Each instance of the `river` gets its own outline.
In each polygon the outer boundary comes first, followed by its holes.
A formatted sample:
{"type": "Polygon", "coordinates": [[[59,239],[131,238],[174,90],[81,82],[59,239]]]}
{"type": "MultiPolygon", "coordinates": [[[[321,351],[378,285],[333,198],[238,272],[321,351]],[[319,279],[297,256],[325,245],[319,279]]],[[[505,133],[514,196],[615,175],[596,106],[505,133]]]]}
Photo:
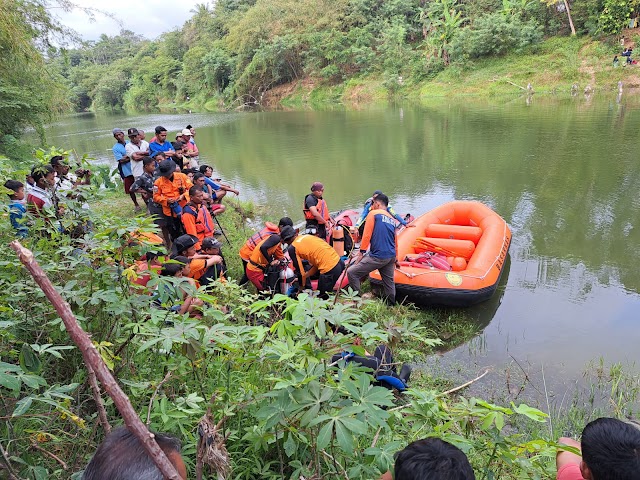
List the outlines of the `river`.
{"type": "Polygon", "coordinates": [[[463,313],[478,326],[478,336],[443,355],[442,361],[478,369],[488,366],[503,368],[514,361],[538,371],[543,368],[560,383],[579,378],[588,362],[599,359],[631,365],[640,360],[640,271],[636,265],[640,247],[640,142],[640,103],[633,96],[588,98],[581,95],[567,98],[541,97],[526,101],[524,97],[486,100],[441,100],[427,106],[410,105],[349,110],[226,113],[115,115],[80,114],[63,118],[47,129],[49,143],[90,153],[97,161],[113,163],[111,128],[145,128],[149,140],[156,125],[166,126],[170,137],[190,123],[197,128],[196,140],[204,161],[242,192],[240,197],[266,206],[274,220],[285,214],[301,220],[301,202],[313,181],[323,181],[328,205],[333,210],[359,207],[374,190],[384,190],[397,211],[417,215],[451,199],[472,199],[487,203],[510,224],[513,235],[509,266],[493,299],[463,313]]]}

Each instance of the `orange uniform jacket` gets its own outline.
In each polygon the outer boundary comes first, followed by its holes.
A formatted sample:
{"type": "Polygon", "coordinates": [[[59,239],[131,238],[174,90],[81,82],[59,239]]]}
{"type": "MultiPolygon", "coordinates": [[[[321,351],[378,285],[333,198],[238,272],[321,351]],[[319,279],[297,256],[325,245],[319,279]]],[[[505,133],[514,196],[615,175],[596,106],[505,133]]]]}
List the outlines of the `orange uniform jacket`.
{"type": "Polygon", "coordinates": [[[214,222],[207,208],[202,205],[198,206],[190,203],[183,209],[182,220],[186,233],[194,236],[198,238],[198,242],[195,246],[196,250],[200,250],[200,244],[204,238],[213,236],[215,229],[214,222]]]}
{"type": "Polygon", "coordinates": [[[290,254],[293,260],[293,252],[298,262],[292,266],[303,276],[303,286],[306,281],[306,277],[305,270],[301,260],[307,260],[310,264],[318,269],[321,275],[333,269],[340,262],[340,257],[336,252],[333,247],[325,241],[314,235],[299,235],[292,243],[289,248],[290,254]]]}
{"type": "Polygon", "coordinates": [[[184,189],[185,200],[180,201],[180,206],[183,207],[189,202],[189,198],[188,191],[193,184],[186,175],[178,172],[173,172],[173,181],[169,180],[169,178],[161,176],[154,183],[154,187],[153,201],[161,205],[165,215],[169,217],[175,216],[168,205],[168,200],[177,198],[181,195],[179,192],[179,187],[185,188],[184,189]]]}
{"type": "Polygon", "coordinates": [[[262,271],[267,267],[269,263],[275,259],[280,260],[284,258],[284,253],[282,250],[279,235],[277,238],[271,235],[259,242],[252,252],[247,266],[247,270],[262,271]],[[263,244],[269,241],[276,244],[266,249],[269,257],[270,258],[265,258],[261,251],[263,244]],[[260,267],[256,266],[257,263],[260,267]]]}

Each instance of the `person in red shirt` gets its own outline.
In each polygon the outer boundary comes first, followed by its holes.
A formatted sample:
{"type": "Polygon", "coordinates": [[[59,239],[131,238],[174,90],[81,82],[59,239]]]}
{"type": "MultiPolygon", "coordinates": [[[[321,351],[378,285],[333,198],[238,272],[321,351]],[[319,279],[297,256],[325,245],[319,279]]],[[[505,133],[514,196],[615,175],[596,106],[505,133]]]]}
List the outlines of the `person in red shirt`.
{"type": "Polygon", "coordinates": [[[581,442],[565,437],[559,439],[559,443],[581,450],[582,456],[563,450],[558,451],[556,458],[557,474],[557,480],[636,480],[640,479],[640,424],[611,418],[599,418],[586,425],[582,433],[581,442]]]}

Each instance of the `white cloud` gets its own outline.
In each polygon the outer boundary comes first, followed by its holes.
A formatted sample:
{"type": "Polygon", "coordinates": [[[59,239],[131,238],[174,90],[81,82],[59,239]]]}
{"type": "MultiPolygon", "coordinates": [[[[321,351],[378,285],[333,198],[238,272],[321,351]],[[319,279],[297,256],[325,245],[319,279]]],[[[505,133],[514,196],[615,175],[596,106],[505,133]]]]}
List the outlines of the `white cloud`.
{"type": "Polygon", "coordinates": [[[184,0],[177,2],[173,0],[143,0],[139,1],[111,0],[79,0],[75,3],[82,8],[89,8],[106,12],[116,17],[110,18],[96,11],[94,22],[90,22],[89,18],[82,10],[76,9],[70,12],[51,11],[62,24],[78,32],[84,40],[97,40],[103,33],[110,36],[117,35],[121,29],[128,29],[149,39],[154,39],[163,33],[180,27],[194,14],[190,11],[197,3],[207,3],[206,0],[184,0]]]}

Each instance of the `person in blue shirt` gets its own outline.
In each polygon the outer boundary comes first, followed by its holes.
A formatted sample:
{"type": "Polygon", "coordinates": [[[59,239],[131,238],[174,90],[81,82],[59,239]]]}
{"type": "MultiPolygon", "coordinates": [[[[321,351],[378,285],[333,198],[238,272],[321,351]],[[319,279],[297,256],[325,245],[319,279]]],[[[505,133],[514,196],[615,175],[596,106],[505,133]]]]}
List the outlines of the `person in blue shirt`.
{"type": "Polygon", "coordinates": [[[350,287],[359,292],[361,284],[361,278],[376,270],[380,273],[385,293],[385,299],[388,304],[395,305],[395,298],[396,292],[394,279],[395,267],[398,266],[395,222],[392,216],[387,210],[389,201],[387,196],[381,193],[375,196],[371,205],[371,209],[366,218],[366,223],[360,249],[352,265],[348,270],[347,276],[350,287]]]}
{"type": "Polygon", "coordinates": [[[12,226],[16,230],[16,234],[19,238],[23,238],[27,237],[28,229],[25,223],[25,218],[27,210],[24,201],[25,195],[24,188],[24,184],[15,180],[9,180],[5,182],[4,187],[14,192],[9,195],[10,201],[9,205],[10,219],[12,226]]]}
{"type": "MultiPolygon", "coordinates": [[[[355,227],[358,231],[361,238],[365,227],[365,221],[370,210],[373,202],[377,196],[382,194],[381,190],[376,190],[373,194],[365,203],[361,214],[359,219],[356,223],[355,227]]],[[[409,225],[405,219],[397,213],[394,210],[391,206],[387,206],[387,210],[391,215],[394,218],[402,225],[406,227],[408,226],[412,226],[414,225],[409,225]]]]}
{"type": "Polygon", "coordinates": [[[167,134],[167,130],[162,126],[156,126],[155,129],[155,140],[149,143],[149,154],[153,159],[160,152],[164,152],[167,158],[174,158],[175,152],[172,143],[166,140],[167,134]]]}
{"type": "Polygon", "coordinates": [[[136,194],[130,190],[135,180],[132,171],[131,159],[126,151],[125,133],[120,128],[114,128],[112,132],[116,142],[112,148],[113,154],[118,166],[119,173],[123,181],[125,193],[129,194],[134,204],[136,212],[142,210],[138,203],[136,194]]]}

